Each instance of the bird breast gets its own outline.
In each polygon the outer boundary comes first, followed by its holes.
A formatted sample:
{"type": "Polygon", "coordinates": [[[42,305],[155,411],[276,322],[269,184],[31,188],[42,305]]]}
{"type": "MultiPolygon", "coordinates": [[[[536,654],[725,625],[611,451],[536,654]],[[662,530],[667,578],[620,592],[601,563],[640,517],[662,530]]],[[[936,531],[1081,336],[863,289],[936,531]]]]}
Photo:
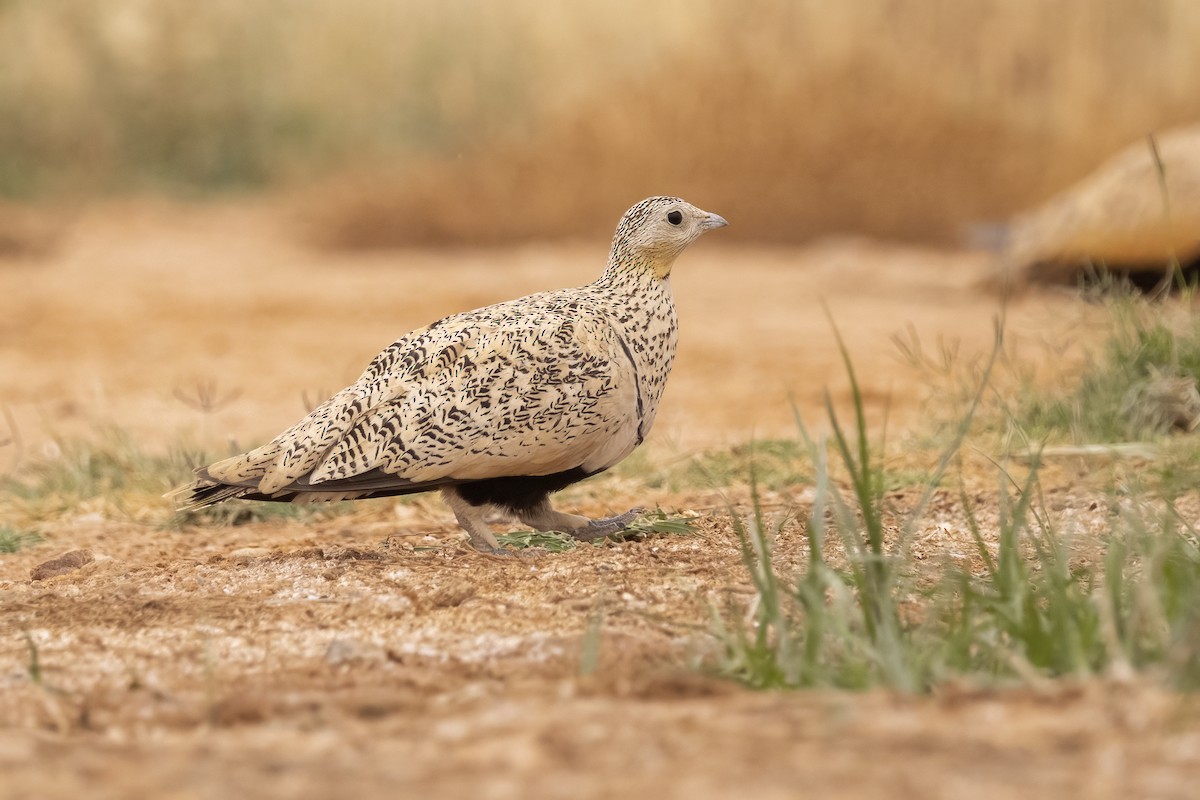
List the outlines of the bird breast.
{"type": "Polygon", "coordinates": [[[653,424],[674,361],[678,339],[678,323],[669,278],[638,286],[626,294],[610,322],[634,368],[636,378],[639,427],[637,441],[643,440],[653,424]]]}

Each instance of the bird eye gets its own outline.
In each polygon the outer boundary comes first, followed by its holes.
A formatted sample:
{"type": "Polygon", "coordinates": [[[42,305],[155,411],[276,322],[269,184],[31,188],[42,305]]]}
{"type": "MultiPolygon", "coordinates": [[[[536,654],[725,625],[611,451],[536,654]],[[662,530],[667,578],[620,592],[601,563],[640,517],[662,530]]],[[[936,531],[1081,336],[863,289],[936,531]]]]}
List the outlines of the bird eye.
{"type": "Polygon", "coordinates": [[[680,211],[676,210],[672,210],[667,215],[667,219],[670,224],[678,226],[682,221],[682,215],[680,211]]]}

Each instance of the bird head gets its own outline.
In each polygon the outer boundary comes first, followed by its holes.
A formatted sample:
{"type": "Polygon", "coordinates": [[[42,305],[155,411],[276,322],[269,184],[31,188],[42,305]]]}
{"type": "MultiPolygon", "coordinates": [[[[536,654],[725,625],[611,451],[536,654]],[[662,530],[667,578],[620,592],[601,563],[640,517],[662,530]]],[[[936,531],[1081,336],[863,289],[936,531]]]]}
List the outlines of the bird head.
{"type": "Polygon", "coordinates": [[[677,197],[658,196],[645,199],[632,207],[624,214],[615,232],[609,262],[610,269],[649,269],[659,278],[667,277],[676,258],[689,244],[706,231],[727,225],[727,221],[719,215],[704,211],[677,197]]]}

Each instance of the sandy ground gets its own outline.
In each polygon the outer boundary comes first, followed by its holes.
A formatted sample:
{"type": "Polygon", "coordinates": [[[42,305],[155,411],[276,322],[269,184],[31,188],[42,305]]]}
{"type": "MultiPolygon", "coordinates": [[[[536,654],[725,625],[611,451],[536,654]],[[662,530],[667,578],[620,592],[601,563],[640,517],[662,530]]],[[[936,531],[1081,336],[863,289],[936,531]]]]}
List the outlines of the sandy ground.
{"type": "MultiPolygon", "coordinates": [[[[711,610],[748,601],[751,592],[727,518],[703,513],[696,536],[662,537],[529,558],[491,558],[466,549],[447,512],[432,499],[408,504],[375,503],[348,517],[169,532],[98,503],[40,523],[45,542],[0,559],[0,795],[7,798],[276,796],[619,797],[1192,797],[1200,763],[1200,716],[1194,700],[1115,680],[1011,690],[948,686],[925,698],[827,693],[753,693],[687,668],[712,652],[711,610]],[[62,577],[30,581],[33,566],[79,547],[97,560],[62,577]],[[42,681],[29,679],[34,650],[42,681]],[[586,650],[599,645],[593,672],[586,650]]],[[[0,263],[0,403],[14,427],[0,467],[14,469],[49,443],[116,425],[153,449],[181,440],[251,443],[290,423],[310,401],[353,379],[369,357],[397,335],[447,313],[544,288],[590,281],[603,261],[603,242],[492,251],[331,254],[307,250],[277,212],[256,206],[181,209],[141,204],[93,210],[80,219],[56,255],[41,261],[0,263]],[[216,407],[204,412],[196,391],[215,384],[216,407]]],[[[791,431],[789,396],[814,413],[826,384],[844,402],[846,386],[821,302],[826,302],[847,340],[876,418],[888,404],[894,426],[915,424],[931,400],[926,378],[901,362],[888,338],[911,324],[932,350],[939,338],[960,343],[960,359],[986,352],[999,300],[980,288],[992,269],[983,257],[840,240],[801,250],[731,250],[714,235],[683,256],[674,278],[684,331],[678,366],[649,449],[669,459],[705,446],[791,431]]],[[[1091,311],[1061,293],[1027,294],[1008,308],[1008,330],[1032,352],[1069,360],[1071,342],[1087,333],[1091,311]]],[[[714,493],[641,492],[614,479],[567,493],[566,502],[589,515],[649,503],[699,511],[722,504],[714,493]]],[[[1102,533],[1105,503],[1076,473],[1064,468],[1047,477],[1054,510],[1082,530],[1102,533]]],[[[916,545],[921,560],[967,559],[970,537],[954,504],[939,497],[916,545]]],[[[768,497],[774,508],[806,508],[805,486],[768,497]]],[[[803,558],[799,529],[792,523],[780,543],[783,560],[803,558]]]]}
{"type": "MultiPolygon", "coordinates": [[[[182,209],[143,204],[94,210],[79,217],[53,259],[0,262],[0,398],[30,448],[52,435],[69,437],[107,423],[151,442],[203,436],[246,442],[268,438],[296,419],[313,402],[354,380],[372,356],[401,334],[451,313],[537,291],[589,282],[602,270],[607,242],[535,246],[509,250],[328,253],[305,248],[287,216],[254,206],[182,209]],[[218,408],[204,414],[188,401],[201,385],[214,386],[218,408]]],[[[903,365],[890,338],[912,326],[927,349],[937,350],[939,338],[960,345],[963,360],[988,349],[1000,298],[975,288],[993,277],[994,267],[984,255],[919,250],[859,240],[834,240],[806,249],[731,249],[722,245],[719,230],[698,242],[679,260],[673,279],[682,327],[680,353],[653,436],[659,443],[711,443],[794,431],[789,398],[815,413],[827,385],[841,401],[848,385],[822,304],[827,305],[853,354],[868,402],[878,410],[890,403],[894,420],[911,419],[929,399],[922,374],[903,365]]],[[[1009,307],[1009,338],[1060,344],[1078,336],[1089,314],[1065,294],[1027,296],[1009,307]]]]}

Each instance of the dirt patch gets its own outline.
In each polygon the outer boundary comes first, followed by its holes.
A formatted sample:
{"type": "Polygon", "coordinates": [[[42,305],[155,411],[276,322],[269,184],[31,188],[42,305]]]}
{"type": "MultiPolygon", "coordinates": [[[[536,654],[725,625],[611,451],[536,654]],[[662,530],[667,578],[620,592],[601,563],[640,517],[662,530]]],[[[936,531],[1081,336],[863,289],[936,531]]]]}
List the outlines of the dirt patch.
{"type": "MultiPolygon", "coordinates": [[[[1200,716],[1194,702],[1140,684],[1070,682],[1038,692],[948,686],[926,698],[815,693],[757,694],[690,670],[689,663],[713,651],[706,624],[713,609],[748,601],[752,593],[727,518],[704,516],[696,536],[670,536],[533,557],[494,558],[471,551],[451,525],[435,525],[380,538],[379,516],[366,513],[310,526],[286,524],[162,533],[115,521],[76,526],[60,533],[96,551],[98,560],[68,575],[32,583],[26,573],[54,544],[45,543],[0,561],[0,612],[9,632],[0,638],[0,760],[5,766],[7,797],[156,796],[175,787],[199,796],[251,789],[302,797],[394,791],[498,797],[599,797],[659,794],[671,797],[794,796],[795,792],[858,797],[1055,795],[1084,788],[1087,795],[1189,797],[1200,758],[1200,716]],[[588,674],[583,654],[598,619],[598,658],[588,674]],[[40,684],[30,679],[31,647],[36,648],[40,684]]],[[[970,535],[953,499],[939,496],[914,540],[914,569],[970,558],[970,535]]],[[[1058,489],[1048,498],[1056,516],[1080,531],[1101,530],[1109,509],[1088,491],[1058,489]]],[[[798,525],[790,525],[778,545],[784,571],[806,556],[798,525]]],[[[660,498],[687,507],[705,498],[660,498]]],[[[984,526],[995,502],[982,497],[984,526]]],[[[781,499],[805,510],[803,494],[781,499]]],[[[893,502],[901,511],[913,497],[897,494],[893,502]]]]}

